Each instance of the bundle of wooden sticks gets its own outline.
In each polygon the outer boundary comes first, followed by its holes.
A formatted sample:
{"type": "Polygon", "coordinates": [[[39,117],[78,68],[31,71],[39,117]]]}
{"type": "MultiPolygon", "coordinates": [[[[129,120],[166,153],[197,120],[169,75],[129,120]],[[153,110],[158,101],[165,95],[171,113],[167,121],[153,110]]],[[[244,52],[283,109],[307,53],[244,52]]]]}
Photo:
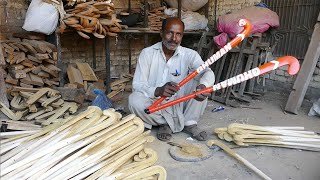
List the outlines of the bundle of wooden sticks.
{"type": "Polygon", "coordinates": [[[241,146],[258,145],[270,146],[279,147],[300,149],[314,151],[320,151],[320,136],[316,133],[312,131],[305,131],[303,127],[299,127],[265,126],[259,126],[244,124],[232,123],[227,127],[214,129],[214,131],[218,136],[219,138],[227,141],[236,143],[236,144],[241,146]]]}

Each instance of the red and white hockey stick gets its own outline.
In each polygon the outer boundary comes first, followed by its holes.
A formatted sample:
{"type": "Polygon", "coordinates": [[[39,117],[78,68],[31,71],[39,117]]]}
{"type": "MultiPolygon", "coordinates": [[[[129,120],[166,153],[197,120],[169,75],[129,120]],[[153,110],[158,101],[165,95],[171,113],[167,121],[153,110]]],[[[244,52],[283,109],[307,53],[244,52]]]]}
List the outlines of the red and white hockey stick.
{"type": "Polygon", "coordinates": [[[249,79],[251,79],[258,76],[266,73],[273,70],[277,69],[277,68],[285,65],[289,65],[288,70],[288,74],[293,75],[295,75],[299,70],[300,66],[299,62],[295,57],[289,56],[285,56],[273,61],[272,61],[260,66],[248,71],[231,78],[228,79],[215,85],[190,94],[177,99],[158,106],[152,106],[152,107],[145,110],[146,113],[149,114],[168,107],[188,100],[194,98],[199,94],[204,93],[209,93],[231,86],[238,84],[249,79]]]}
{"type": "MultiPolygon", "coordinates": [[[[250,33],[252,28],[250,23],[248,20],[244,19],[240,19],[239,22],[239,26],[244,27],[244,29],[234,38],[222,48],[214,54],[208,59],[199,67],[193,72],[180,82],[176,88],[179,89],[185,84],[193,78],[202,71],[218,60],[220,58],[228,52],[233,48],[237,46],[245,37],[248,37],[249,33],[250,33]]],[[[161,97],[146,109],[145,110],[146,113],[148,113],[148,109],[151,109],[155,107],[161,103],[161,102],[167,98],[168,97],[161,97]]]]}

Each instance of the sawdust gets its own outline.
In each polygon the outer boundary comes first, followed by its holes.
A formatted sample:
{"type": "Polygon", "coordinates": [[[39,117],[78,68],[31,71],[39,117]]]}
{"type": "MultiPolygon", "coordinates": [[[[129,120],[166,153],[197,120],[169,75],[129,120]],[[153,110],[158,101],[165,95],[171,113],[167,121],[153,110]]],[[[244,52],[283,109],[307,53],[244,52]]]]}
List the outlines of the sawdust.
{"type": "Polygon", "coordinates": [[[202,151],[200,147],[194,145],[186,144],[181,146],[183,147],[179,149],[177,153],[178,153],[183,156],[192,157],[198,157],[200,158],[204,156],[202,151]]]}

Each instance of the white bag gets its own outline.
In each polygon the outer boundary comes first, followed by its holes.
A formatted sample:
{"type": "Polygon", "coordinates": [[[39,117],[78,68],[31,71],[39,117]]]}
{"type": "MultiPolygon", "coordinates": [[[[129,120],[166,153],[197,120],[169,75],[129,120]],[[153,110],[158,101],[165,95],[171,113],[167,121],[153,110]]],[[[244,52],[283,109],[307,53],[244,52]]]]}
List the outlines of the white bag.
{"type": "Polygon", "coordinates": [[[21,27],[27,31],[31,31],[43,33],[48,35],[52,34],[55,30],[57,26],[59,18],[59,14],[57,9],[53,5],[46,3],[41,0],[32,0],[32,1],[27,11],[26,16],[23,27],[21,27]]]}
{"type": "MultiPolygon", "coordinates": [[[[205,5],[208,1],[209,0],[184,0],[182,1],[181,2],[182,10],[192,11],[196,11],[198,10],[205,5]]],[[[174,8],[178,8],[178,0],[165,0],[165,1],[170,7],[174,8]]]]}
{"type": "Polygon", "coordinates": [[[200,14],[196,12],[188,11],[184,12],[182,12],[181,20],[184,22],[185,26],[185,30],[196,30],[207,29],[208,20],[205,16],[200,14]]]}

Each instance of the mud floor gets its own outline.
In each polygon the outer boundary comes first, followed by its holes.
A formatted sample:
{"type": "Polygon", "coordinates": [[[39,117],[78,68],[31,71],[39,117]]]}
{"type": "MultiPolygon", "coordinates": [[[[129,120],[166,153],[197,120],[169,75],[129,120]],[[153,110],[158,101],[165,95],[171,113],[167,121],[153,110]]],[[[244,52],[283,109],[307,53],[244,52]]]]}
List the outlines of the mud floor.
{"type": "MultiPolygon", "coordinates": [[[[249,107],[254,107],[259,109],[249,109],[226,107],[224,111],[216,112],[210,112],[213,108],[224,105],[213,101],[209,101],[205,112],[198,126],[207,131],[211,139],[217,139],[217,136],[213,134],[213,129],[217,127],[224,127],[234,122],[258,125],[279,126],[304,126],[306,130],[320,132],[320,117],[308,117],[307,115],[312,104],[312,100],[305,100],[299,112],[299,116],[286,113],[282,110],[285,105],[288,96],[279,94],[272,92],[268,92],[258,100],[254,100],[249,107]]],[[[237,148],[235,151],[253,164],[263,172],[273,179],[290,180],[320,180],[320,153],[300,150],[270,147],[254,146],[245,148],[237,148]]],[[[159,157],[157,164],[162,165],[167,170],[168,180],[227,180],[237,180],[241,179],[245,180],[260,179],[257,175],[222,151],[215,152],[211,158],[198,162],[180,162],[175,160],[169,155],[168,150],[171,146],[166,143],[156,139],[153,143],[148,145],[157,151],[159,157]]],[[[186,139],[190,136],[182,132],[173,135],[172,141],[178,143],[191,141],[186,139]]],[[[115,104],[115,106],[124,108],[124,111],[129,112],[127,106],[127,98],[124,98],[115,104]]],[[[156,137],[157,128],[153,128],[151,134],[156,137]]],[[[123,93],[123,97],[128,96],[123,93]]],[[[196,142],[200,144],[206,142],[196,142]]]]}

